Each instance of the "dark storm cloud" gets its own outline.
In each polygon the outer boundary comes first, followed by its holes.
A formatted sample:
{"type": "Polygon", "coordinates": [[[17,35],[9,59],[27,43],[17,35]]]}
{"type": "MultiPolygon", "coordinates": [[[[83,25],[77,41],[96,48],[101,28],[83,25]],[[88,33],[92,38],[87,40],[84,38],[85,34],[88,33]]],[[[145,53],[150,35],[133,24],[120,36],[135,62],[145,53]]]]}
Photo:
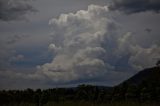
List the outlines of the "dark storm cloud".
{"type": "Polygon", "coordinates": [[[0,0],[0,20],[3,21],[8,21],[20,19],[24,18],[24,16],[28,13],[37,11],[28,3],[30,0],[20,0],[22,1],[18,0],[0,0]]]}
{"type": "Polygon", "coordinates": [[[160,12],[160,0],[113,0],[112,5],[110,5],[110,9],[112,10],[116,10],[123,11],[126,13],[134,13],[138,12],[149,11],[160,12]]]}

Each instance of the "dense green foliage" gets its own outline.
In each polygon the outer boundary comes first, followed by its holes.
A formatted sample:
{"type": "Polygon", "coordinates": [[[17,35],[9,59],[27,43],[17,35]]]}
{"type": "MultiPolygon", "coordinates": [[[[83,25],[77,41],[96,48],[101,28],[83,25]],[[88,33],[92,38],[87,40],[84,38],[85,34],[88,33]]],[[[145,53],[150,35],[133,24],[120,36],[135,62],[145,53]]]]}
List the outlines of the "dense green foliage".
{"type": "Polygon", "coordinates": [[[90,85],[79,85],[78,87],[72,88],[57,88],[41,90],[41,89],[34,90],[30,89],[22,90],[10,90],[6,91],[4,90],[0,91],[0,105],[3,106],[15,106],[13,105],[18,106],[53,106],[64,106],[64,104],[66,104],[65,106],[75,106],[75,104],[79,106],[83,103],[83,106],[107,106],[107,104],[110,106],[122,106],[119,104],[123,104],[123,106],[128,106],[127,104],[137,103],[141,104],[146,103],[146,102],[159,104],[160,98],[160,80],[159,75],[160,77],[160,72],[159,67],[155,67],[153,68],[147,70],[149,71],[145,71],[149,74],[143,74],[145,70],[139,73],[130,79],[117,86],[113,87],[96,86],[90,85]],[[139,76],[142,76],[146,78],[142,78],[139,76]],[[141,79],[141,81],[140,81],[136,79],[141,79]],[[119,105],[115,104],[118,103],[119,105]]]}

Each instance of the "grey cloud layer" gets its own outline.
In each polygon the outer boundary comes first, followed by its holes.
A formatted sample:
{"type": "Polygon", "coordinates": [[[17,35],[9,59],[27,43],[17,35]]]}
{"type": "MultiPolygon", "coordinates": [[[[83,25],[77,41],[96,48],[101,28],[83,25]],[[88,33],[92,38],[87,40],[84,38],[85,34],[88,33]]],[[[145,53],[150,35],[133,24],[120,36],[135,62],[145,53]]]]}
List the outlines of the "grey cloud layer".
{"type": "Polygon", "coordinates": [[[111,10],[118,10],[123,11],[127,13],[133,13],[146,11],[150,11],[159,12],[160,10],[160,1],[158,0],[111,0],[113,1],[111,6],[110,7],[111,10]]]}
{"type": "Polygon", "coordinates": [[[8,69],[9,67],[10,62],[14,60],[19,60],[23,58],[23,57],[22,55],[14,56],[16,53],[16,49],[15,51],[16,46],[15,45],[19,42],[29,37],[30,36],[24,35],[13,35],[13,36],[1,38],[0,41],[0,71],[8,69]]]}
{"type": "MultiPolygon", "coordinates": [[[[26,15],[28,13],[37,11],[32,7],[32,6],[27,3],[27,0],[4,0],[0,0],[0,20],[4,21],[8,21],[21,19],[25,17],[23,16],[26,15]]],[[[29,1],[31,0],[28,0],[29,1]]]]}

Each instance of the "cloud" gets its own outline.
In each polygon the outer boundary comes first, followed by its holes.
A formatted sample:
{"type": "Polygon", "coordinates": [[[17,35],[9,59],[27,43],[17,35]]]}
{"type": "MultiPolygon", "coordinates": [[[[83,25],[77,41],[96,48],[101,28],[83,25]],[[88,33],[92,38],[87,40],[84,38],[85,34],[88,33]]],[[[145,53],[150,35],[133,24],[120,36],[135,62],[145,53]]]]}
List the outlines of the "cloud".
{"type": "Polygon", "coordinates": [[[153,30],[149,28],[145,28],[145,31],[149,33],[153,32],[151,31],[153,30]]]}
{"type": "Polygon", "coordinates": [[[9,37],[5,36],[7,37],[2,37],[0,40],[0,71],[5,69],[5,70],[9,68],[11,60],[13,63],[13,61],[22,60],[23,55],[22,57],[22,55],[18,55],[16,52],[16,45],[20,45],[18,43],[31,36],[23,34],[21,35],[14,35],[9,37]]]}
{"type": "Polygon", "coordinates": [[[0,0],[0,20],[3,21],[9,21],[23,19],[27,13],[35,12],[36,10],[27,2],[31,0],[0,0]]]}
{"type": "Polygon", "coordinates": [[[56,47],[55,44],[50,44],[48,48],[50,50],[48,51],[53,51],[55,53],[61,49],[60,47],[56,47]]]}
{"type": "Polygon", "coordinates": [[[140,70],[144,68],[145,67],[147,67],[154,63],[155,65],[158,58],[159,60],[160,56],[160,46],[154,45],[153,45],[149,48],[144,48],[137,46],[136,45],[133,49],[133,52],[131,53],[133,53],[129,60],[129,63],[138,70],[140,70]]]}
{"type": "Polygon", "coordinates": [[[24,55],[20,54],[17,55],[12,57],[11,57],[9,61],[11,62],[22,61],[25,59],[24,55]]]}
{"type": "Polygon", "coordinates": [[[9,37],[8,38],[6,42],[9,46],[10,45],[17,43],[17,42],[22,40],[30,36],[28,35],[21,35],[17,34],[9,37]]]}
{"type": "Polygon", "coordinates": [[[115,80],[114,75],[122,72],[132,73],[131,70],[139,70],[148,67],[153,66],[155,62],[154,58],[159,56],[159,47],[156,43],[153,50],[153,45],[149,46],[145,49],[142,45],[138,44],[136,36],[129,32],[124,33],[119,30],[119,26],[111,16],[107,6],[90,5],[87,10],[81,10],[74,13],[65,14],[61,14],[59,18],[53,18],[49,23],[53,28],[53,33],[52,37],[53,39],[53,43],[49,45],[49,48],[55,51],[55,55],[52,62],[42,65],[38,66],[38,70],[35,74],[39,76],[42,76],[55,82],[68,82],[76,80],[88,79],[89,80],[99,78],[105,74],[106,80],[109,79],[115,80]]]}
{"type": "MultiPolygon", "coordinates": [[[[9,76],[26,80],[35,81],[41,82],[46,84],[48,83],[53,85],[56,84],[69,84],[81,82],[104,82],[111,85],[116,84],[132,75],[141,69],[154,66],[157,60],[156,60],[160,55],[160,46],[157,40],[159,36],[151,38],[152,42],[146,42],[145,40],[146,36],[137,34],[130,32],[126,32],[120,29],[124,28],[119,25],[117,21],[112,17],[110,12],[107,6],[89,5],[87,10],[80,10],[75,13],[62,14],[58,17],[50,20],[49,23],[52,28],[52,41],[46,48],[48,47],[49,51],[52,51],[53,56],[51,57],[52,61],[42,64],[38,64],[36,72],[24,74],[19,72],[14,74],[13,72],[7,71],[5,72],[5,76],[9,76]]],[[[0,76],[3,75],[3,73],[0,73],[0,76]]]]}
{"type": "Polygon", "coordinates": [[[158,12],[159,14],[160,8],[160,1],[158,0],[113,0],[111,5],[108,7],[112,10],[117,10],[122,11],[126,13],[133,13],[142,12],[149,11],[158,12]]]}
{"type": "MultiPolygon", "coordinates": [[[[108,30],[110,26],[114,26],[114,23],[108,18],[106,18],[111,16],[107,15],[108,11],[108,7],[106,6],[103,7],[94,5],[90,5],[86,11],[85,10],[81,10],[75,13],[76,14],[71,13],[67,14],[63,14],[57,19],[53,18],[55,19],[50,20],[50,24],[53,28],[53,43],[48,47],[55,50],[55,48],[57,53],[52,62],[39,66],[39,69],[37,73],[40,73],[40,75],[44,75],[52,80],[56,82],[68,82],[68,81],[80,79],[85,78],[91,78],[96,77],[100,75],[102,75],[108,71],[105,70],[113,68],[109,64],[104,62],[103,57],[105,57],[106,50],[100,45],[103,41],[105,36],[103,35],[107,32],[106,27],[108,30]],[[57,48],[62,48],[60,49],[56,49],[57,48]]],[[[111,32],[107,31],[108,35],[111,32]]]]}

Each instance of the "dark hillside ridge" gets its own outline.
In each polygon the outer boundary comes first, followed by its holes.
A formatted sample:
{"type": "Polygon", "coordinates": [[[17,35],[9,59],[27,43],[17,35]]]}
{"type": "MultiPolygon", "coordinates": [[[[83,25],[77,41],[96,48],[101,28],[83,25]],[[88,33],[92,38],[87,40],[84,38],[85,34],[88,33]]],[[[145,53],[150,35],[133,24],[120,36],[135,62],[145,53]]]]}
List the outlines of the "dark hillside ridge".
{"type": "Polygon", "coordinates": [[[159,83],[160,83],[160,67],[155,67],[151,68],[145,69],[139,72],[135,75],[127,80],[123,82],[124,84],[124,82],[130,84],[138,85],[145,81],[145,82],[150,83],[154,83],[152,82],[159,83]]]}

